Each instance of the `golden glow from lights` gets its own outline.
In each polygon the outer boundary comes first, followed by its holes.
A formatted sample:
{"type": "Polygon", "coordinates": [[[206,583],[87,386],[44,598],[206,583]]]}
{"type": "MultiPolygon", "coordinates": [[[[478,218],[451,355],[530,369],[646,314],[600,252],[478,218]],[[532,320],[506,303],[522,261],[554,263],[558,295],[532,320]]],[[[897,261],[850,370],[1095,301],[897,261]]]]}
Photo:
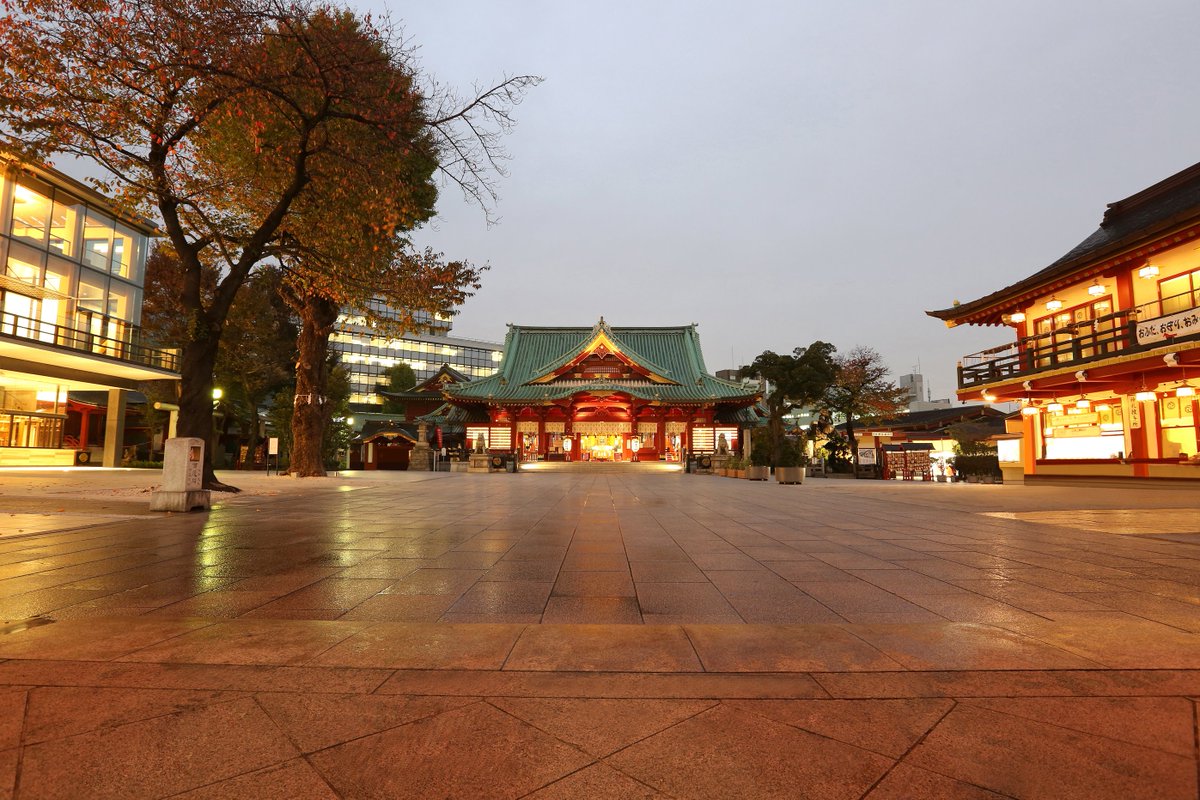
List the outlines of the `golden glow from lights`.
{"type": "Polygon", "coordinates": [[[1037,416],[1040,410],[1035,406],[1030,406],[1026,406],[1021,409],[1021,414],[1028,417],[1037,416]]]}
{"type": "Polygon", "coordinates": [[[1186,384],[1176,388],[1175,393],[1175,397],[1190,397],[1195,396],[1196,393],[1194,388],[1186,384]]]}
{"type": "Polygon", "coordinates": [[[1140,278],[1146,279],[1150,279],[1158,276],[1160,273],[1159,267],[1155,265],[1149,264],[1139,269],[1138,274],[1140,278]]]}
{"type": "Polygon", "coordinates": [[[1054,413],[1058,413],[1062,412],[1064,408],[1063,404],[1057,401],[1047,404],[1046,409],[1049,412],[1054,413]]]}
{"type": "Polygon", "coordinates": [[[1089,409],[1092,405],[1091,401],[1086,398],[1080,398],[1075,404],[1076,409],[1089,409]]]}
{"type": "Polygon", "coordinates": [[[1139,402],[1153,402],[1157,400],[1157,396],[1155,392],[1151,391],[1140,391],[1135,394],[1135,399],[1139,402]]]}
{"type": "Polygon", "coordinates": [[[1045,305],[1046,311],[1055,312],[1059,310],[1063,307],[1062,301],[1053,296],[1045,305]]]}
{"type": "Polygon", "coordinates": [[[1107,291],[1107,287],[1095,280],[1092,285],[1088,287],[1088,294],[1094,297],[1098,297],[1104,295],[1107,291]]]}
{"type": "Polygon", "coordinates": [[[1022,312],[1017,312],[1010,315],[1009,318],[1010,323],[1020,323],[1025,321],[1026,315],[1022,312]]]}

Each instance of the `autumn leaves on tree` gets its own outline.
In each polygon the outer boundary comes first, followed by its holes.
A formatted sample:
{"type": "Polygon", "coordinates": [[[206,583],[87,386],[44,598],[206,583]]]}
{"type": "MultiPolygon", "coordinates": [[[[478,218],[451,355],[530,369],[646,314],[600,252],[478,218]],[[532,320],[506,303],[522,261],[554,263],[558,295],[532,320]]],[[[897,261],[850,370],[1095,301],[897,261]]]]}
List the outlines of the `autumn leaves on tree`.
{"type": "Polygon", "coordinates": [[[36,158],[68,153],[102,166],[108,176],[101,187],[129,209],[155,219],[179,257],[179,301],[187,317],[181,356],[180,435],[206,436],[211,429],[213,372],[227,317],[236,296],[253,272],[268,263],[282,269],[284,294],[302,322],[298,361],[294,469],[300,474],[321,474],[319,434],[325,424],[320,379],[330,329],[340,306],[365,308],[372,295],[416,312],[445,313],[479,287],[480,269],[427,252],[413,252],[406,234],[434,215],[438,175],[488,209],[495,198],[493,183],[503,157],[498,138],[511,124],[510,110],[539,79],[515,76],[465,99],[420,84],[420,76],[394,32],[346,10],[306,0],[121,0],[4,0],[0,21],[0,146],[36,158]],[[217,272],[216,286],[205,292],[205,267],[217,272]]]}

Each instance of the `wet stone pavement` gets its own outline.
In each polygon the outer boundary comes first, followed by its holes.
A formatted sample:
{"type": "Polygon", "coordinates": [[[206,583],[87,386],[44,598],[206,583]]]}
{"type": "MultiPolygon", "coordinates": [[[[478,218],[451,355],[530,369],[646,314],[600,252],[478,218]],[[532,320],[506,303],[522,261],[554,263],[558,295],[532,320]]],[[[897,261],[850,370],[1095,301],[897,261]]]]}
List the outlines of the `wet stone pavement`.
{"type": "Polygon", "coordinates": [[[691,475],[551,474],[345,476],[311,483],[278,479],[270,492],[221,500],[211,513],[150,515],[127,496],[106,503],[71,491],[91,476],[73,471],[31,494],[15,476],[0,476],[0,798],[161,797],[200,798],[462,797],[467,798],[1198,798],[1200,676],[1200,492],[1194,487],[955,486],[819,480],[794,487],[691,475]]]}

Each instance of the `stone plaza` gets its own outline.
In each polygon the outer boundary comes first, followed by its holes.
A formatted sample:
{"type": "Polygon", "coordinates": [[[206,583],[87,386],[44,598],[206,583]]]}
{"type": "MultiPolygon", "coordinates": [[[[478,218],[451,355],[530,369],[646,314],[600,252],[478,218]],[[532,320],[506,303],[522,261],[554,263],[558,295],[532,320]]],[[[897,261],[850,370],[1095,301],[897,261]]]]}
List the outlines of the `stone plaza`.
{"type": "Polygon", "coordinates": [[[565,474],[355,473],[309,481],[225,472],[243,495],[215,495],[211,512],[150,514],[147,472],[5,472],[0,483],[0,797],[509,798],[1197,798],[1200,681],[1200,497],[1194,487],[1165,484],[981,485],[815,480],[796,487],[684,474],[565,474]]]}

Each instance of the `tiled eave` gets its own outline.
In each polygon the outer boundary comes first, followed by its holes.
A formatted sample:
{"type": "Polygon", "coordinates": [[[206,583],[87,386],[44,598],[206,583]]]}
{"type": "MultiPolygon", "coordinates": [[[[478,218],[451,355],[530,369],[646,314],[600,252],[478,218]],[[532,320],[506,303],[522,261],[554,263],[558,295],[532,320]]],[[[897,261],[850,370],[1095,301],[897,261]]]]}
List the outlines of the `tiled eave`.
{"type": "Polygon", "coordinates": [[[1154,256],[1183,244],[1200,239],[1200,222],[1194,213],[1189,213],[1182,227],[1179,220],[1171,220],[1163,226],[1144,232],[1133,241],[1124,240],[1099,253],[1091,253],[1087,257],[1063,263],[984,297],[946,309],[926,312],[929,316],[943,320],[949,328],[963,324],[1003,326],[1002,316],[1025,307],[1040,298],[1110,272],[1139,267],[1154,256]]]}

